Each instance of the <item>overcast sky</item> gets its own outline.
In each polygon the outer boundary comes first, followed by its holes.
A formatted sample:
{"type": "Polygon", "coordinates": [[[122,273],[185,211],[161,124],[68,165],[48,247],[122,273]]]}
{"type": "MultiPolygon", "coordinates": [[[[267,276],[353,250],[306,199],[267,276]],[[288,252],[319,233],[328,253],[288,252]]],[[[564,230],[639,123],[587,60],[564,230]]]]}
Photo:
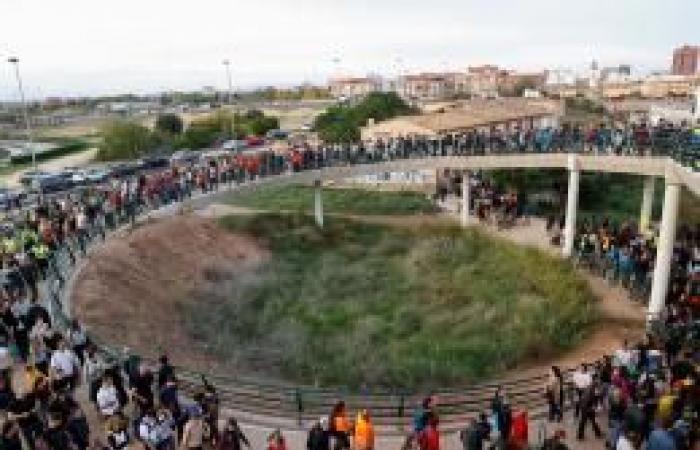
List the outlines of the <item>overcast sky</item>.
{"type": "Polygon", "coordinates": [[[222,59],[231,59],[235,87],[243,88],[273,84],[291,85],[305,81],[322,82],[335,73],[362,75],[370,71],[393,75],[399,71],[463,69],[469,65],[492,63],[520,69],[569,68],[582,69],[594,58],[605,64],[631,63],[638,71],[668,69],[673,47],[685,43],[700,43],[700,0],[439,0],[4,0],[0,0],[0,99],[17,99],[16,86],[11,69],[5,61],[8,54],[18,55],[29,96],[159,92],[174,89],[197,89],[207,85],[223,88],[227,85],[222,59]]]}

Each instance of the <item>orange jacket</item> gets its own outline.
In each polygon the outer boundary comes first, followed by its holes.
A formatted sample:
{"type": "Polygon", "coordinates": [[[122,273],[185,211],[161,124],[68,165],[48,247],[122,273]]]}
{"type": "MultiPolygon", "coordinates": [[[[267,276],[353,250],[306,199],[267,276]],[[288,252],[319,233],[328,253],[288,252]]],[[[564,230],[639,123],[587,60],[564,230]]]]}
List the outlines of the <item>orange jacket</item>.
{"type": "Polygon", "coordinates": [[[337,432],[342,432],[346,433],[350,432],[350,423],[345,414],[336,415],[333,419],[334,430],[337,432]]]}
{"type": "Polygon", "coordinates": [[[374,447],[374,431],[373,426],[369,418],[365,419],[362,414],[358,414],[355,424],[354,436],[355,442],[355,450],[372,450],[374,447]]]}

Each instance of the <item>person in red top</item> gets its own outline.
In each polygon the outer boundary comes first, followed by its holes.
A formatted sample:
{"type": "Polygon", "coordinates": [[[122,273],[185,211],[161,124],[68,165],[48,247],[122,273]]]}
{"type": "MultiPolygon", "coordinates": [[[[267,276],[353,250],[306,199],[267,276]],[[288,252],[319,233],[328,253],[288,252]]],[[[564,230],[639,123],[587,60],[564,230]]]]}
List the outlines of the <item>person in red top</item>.
{"type": "Polygon", "coordinates": [[[268,438],[268,443],[267,450],[287,450],[286,442],[280,430],[276,429],[268,438]]]}
{"type": "Polygon", "coordinates": [[[438,419],[436,415],[430,414],[428,418],[428,423],[426,428],[422,431],[418,441],[420,450],[440,450],[440,437],[438,429],[438,419]]]}

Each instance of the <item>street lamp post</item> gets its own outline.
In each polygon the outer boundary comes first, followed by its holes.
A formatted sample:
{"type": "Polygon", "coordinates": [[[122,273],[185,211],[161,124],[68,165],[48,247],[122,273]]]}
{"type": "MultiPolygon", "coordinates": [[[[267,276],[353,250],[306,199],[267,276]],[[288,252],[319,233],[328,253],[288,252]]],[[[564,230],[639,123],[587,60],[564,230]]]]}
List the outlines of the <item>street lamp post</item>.
{"type": "Polygon", "coordinates": [[[227,59],[223,60],[223,62],[224,67],[225,65],[228,84],[228,92],[227,99],[229,104],[231,104],[233,95],[232,80],[230,68],[230,60],[227,59]]]}
{"type": "Polygon", "coordinates": [[[30,147],[32,158],[32,165],[34,170],[36,170],[36,155],[35,148],[33,144],[33,136],[27,103],[26,102],[24,91],[19,68],[19,58],[15,57],[10,57],[7,61],[15,66],[15,72],[23,110],[23,115],[27,133],[27,137],[30,147]]]}
{"type": "Polygon", "coordinates": [[[228,84],[228,88],[227,103],[232,107],[234,118],[232,124],[233,136],[234,140],[236,139],[235,132],[235,111],[233,108],[233,93],[232,80],[230,66],[230,59],[224,59],[222,63],[225,66],[228,84]]]}

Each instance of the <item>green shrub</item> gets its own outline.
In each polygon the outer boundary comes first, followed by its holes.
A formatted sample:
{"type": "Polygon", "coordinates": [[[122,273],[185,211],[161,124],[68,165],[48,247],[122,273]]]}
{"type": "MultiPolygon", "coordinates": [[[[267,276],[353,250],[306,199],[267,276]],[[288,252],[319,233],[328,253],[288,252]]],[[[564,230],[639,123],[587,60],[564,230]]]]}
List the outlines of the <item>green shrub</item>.
{"type": "Polygon", "coordinates": [[[588,287],[568,264],[532,249],[520,248],[472,230],[449,227],[426,227],[414,230],[331,219],[321,231],[304,215],[227,216],[220,221],[229,230],[252,236],[271,250],[271,260],[244,273],[238,270],[197,287],[191,294],[195,301],[183,302],[188,326],[193,336],[206,342],[213,353],[235,364],[236,368],[277,374],[297,382],[356,386],[425,387],[460,385],[499,373],[529,359],[550,357],[578,343],[594,319],[593,299],[588,287]]]}

